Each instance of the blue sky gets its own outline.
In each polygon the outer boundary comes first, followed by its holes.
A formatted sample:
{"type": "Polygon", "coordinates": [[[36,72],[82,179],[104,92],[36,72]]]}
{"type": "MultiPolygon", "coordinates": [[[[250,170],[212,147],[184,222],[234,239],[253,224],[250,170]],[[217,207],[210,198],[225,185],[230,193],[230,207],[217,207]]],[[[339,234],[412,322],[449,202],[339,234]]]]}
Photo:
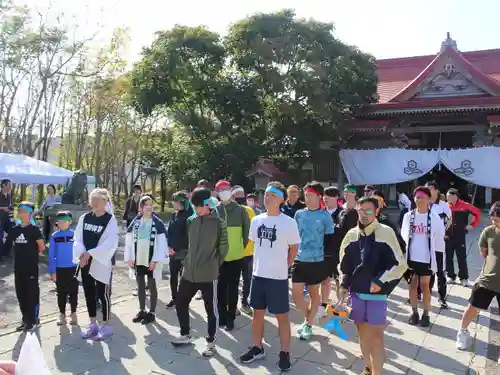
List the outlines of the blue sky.
{"type": "MultiPolygon", "coordinates": [[[[85,33],[92,33],[98,21],[103,27],[99,35],[100,40],[107,40],[115,27],[129,27],[132,41],[126,56],[131,60],[138,59],[141,47],[151,42],[155,31],[169,29],[176,24],[195,25],[203,24],[223,35],[231,22],[256,12],[268,12],[286,8],[294,8],[299,16],[335,23],[337,36],[347,43],[355,45],[379,58],[400,57],[437,53],[448,31],[458,44],[458,48],[463,51],[500,48],[500,0],[381,0],[377,1],[369,0],[334,1],[320,0],[250,0],[246,1],[208,0],[86,0],[82,2],[74,0],[51,0],[54,8],[64,11],[67,18],[75,14],[80,27],[85,33]]],[[[17,0],[20,2],[43,7],[49,0],[17,0]]]]}

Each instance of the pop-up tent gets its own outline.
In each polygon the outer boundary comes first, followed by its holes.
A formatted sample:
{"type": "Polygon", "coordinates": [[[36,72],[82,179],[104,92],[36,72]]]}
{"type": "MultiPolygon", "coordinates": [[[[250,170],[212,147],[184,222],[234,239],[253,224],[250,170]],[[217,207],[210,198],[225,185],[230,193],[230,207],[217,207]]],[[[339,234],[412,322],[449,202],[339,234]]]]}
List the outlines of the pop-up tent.
{"type": "MultiPolygon", "coordinates": [[[[17,184],[65,184],[73,175],[72,171],[56,166],[47,162],[42,161],[20,154],[16,154],[0,153],[0,179],[8,179],[17,184]]],[[[96,182],[93,176],[88,176],[88,183],[92,184],[96,182]]]]}

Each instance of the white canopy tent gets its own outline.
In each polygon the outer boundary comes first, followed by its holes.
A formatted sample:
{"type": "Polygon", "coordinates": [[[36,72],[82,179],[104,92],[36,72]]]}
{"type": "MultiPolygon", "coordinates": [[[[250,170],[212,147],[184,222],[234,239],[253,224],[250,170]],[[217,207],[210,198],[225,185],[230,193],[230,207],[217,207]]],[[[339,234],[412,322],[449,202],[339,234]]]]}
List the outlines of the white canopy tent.
{"type": "MultiPolygon", "coordinates": [[[[55,165],[20,154],[16,154],[0,153],[0,179],[8,179],[17,184],[66,184],[68,180],[72,177],[73,172],[55,165]]],[[[95,180],[93,176],[88,176],[88,184],[95,184],[95,180]]]]}

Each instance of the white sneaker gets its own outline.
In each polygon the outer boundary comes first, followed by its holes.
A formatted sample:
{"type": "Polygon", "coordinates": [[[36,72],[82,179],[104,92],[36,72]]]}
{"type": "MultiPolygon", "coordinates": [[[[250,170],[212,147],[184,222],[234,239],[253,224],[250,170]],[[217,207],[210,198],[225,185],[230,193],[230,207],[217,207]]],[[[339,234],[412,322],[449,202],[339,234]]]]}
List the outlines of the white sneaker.
{"type": "Polygon", "coordinates": [[[467,279],[463,279],[465,280],[461,280],[461,285],[464,287],[470,287],[471,285],[470,281],[467,279]]]}
{"type": "Polygon", "coordinates": [[[467,349],[469,345],[470,335],[469,331],[466,329],[465,330],[461,329],[457,332],[456,347],[457,349],[461,350],[465,350],[467,349]]]}
{"type": "Polygon", "coordinates": [[[447,279],[447,284],[454,284],[456,283],[456,279],[449,277],[447,279]]]}
{"type": "Polygon", "coordinates": [[[206,357],[212,357],[215,353],[216,351],[215,342],[211,342],[213,343],[207,343],[206,347],[202,353],[203,356],[206,357]]]}
{"type": "Polygon", "coordinates": [[[200,290],[196,293],[195,298],[197,300],[202,300],[202,294],[200,290]]]}
{"type": "Polygon", "coordinates": [[[191,344],[192,343],[192,339],[191,335],[184,335],[177,337],[172,340],[172,345],[176,346],[187,345],[191,344]]]}

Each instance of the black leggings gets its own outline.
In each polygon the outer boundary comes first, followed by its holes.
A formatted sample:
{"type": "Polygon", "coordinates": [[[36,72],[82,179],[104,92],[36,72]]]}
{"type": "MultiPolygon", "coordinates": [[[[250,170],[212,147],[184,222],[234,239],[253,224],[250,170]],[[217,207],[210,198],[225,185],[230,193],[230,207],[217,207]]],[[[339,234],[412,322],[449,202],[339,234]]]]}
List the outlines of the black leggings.
{"type": "Polygon", "coordinates": [[[138,295],[140,310],[143,311],[145,310],[146,293],[146,286],[145,277],[147,277],[147,283],[150,293],[150,312],[154,313],[156,308],[158,296],[156,284],[155,280],[153,276],[153,271],[151,271],[145,266],[136,266],[136,278],[138,290],[138,295]]]}
{"type": "Polygon", "coordinates": [[[176,259],[172,257],[172,260],[171,258],[169,263],[170,275],[170,279],[171,295],[173,300],[176,300],[178,293],[178,289],[179,279],[182,273],[183,268],[182,261],[183,260],[177,259],[176,259]]]}
{"type": "Polygon", "coordinates": [[[76,267],[70,267],[66,268],[56,268],[56,279],[57,299],[59,310],[61,314],[65,314],[67,301],[69,300],[71,308],[71,313],[76,313],[78,301],[78,282],[75,277],[76,267]]]}
{"type": "Polygon", "coordinates": [[[92,318],[97,318],[97,298],[101,302],[101,306],[104,323],[110,319],[110,309],[111,307],[109,291],[109,286],[95,279],[89,274],[90,264],[80,269],[85,298],[89,317],[92,318]]]}

